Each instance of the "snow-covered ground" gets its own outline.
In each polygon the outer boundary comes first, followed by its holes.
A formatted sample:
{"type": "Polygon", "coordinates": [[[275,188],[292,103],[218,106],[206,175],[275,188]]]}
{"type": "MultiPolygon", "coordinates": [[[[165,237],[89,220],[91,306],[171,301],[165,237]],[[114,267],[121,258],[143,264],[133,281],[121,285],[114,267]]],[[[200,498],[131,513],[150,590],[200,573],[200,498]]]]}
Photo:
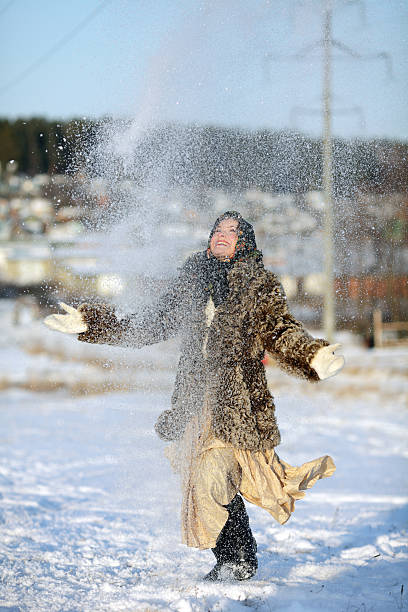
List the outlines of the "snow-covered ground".
{"type": "Polygon", "coordinates": [[[174,374],[176,346],[170,343],[137,351],[84,345],[30,321],[14,328],[11,321],[12,301],[0,303],[0,390],[0,610],[59,611],[154,610],[201,611],[239,610],[381,612],[402,610],[407,608],[408,548],[407,526],[408,510],[408,357],[406,349],[364,350],[344,334],[344,351],[348,364],[340,376],[315,386],[293,379],[272,367],[268,369],[270,387],[274,389],[283,441],[277,452],[293,466],[327,453],[333,456],[338,469],[332,478],[319,482],[298,505],[288,524],[280,526],[264,510],[247,505],[258,546],[259,572],[250,582],[207,584],[200,579],[215,562],[211,552],[184,548],[179,537],[179,493],[176,479],[163,455],[164,444],[154,435],[153,425],[159,412],[168,406],[174,374]],[[112,392],[99,393],[105,387],[112,392]]]}

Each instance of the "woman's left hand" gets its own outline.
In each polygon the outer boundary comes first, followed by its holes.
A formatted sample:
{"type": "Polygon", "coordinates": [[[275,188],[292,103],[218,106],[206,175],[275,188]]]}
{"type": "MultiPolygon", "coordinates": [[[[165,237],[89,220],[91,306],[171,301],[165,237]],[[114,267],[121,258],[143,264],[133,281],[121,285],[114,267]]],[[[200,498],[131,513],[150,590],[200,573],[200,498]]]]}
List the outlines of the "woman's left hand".
{"type": "Polygon", "coordinates": [[[319,349],[309,364],[317,373],[321,380],[326,379],[337,374],[343,368],[345,361],[344,357],[341,355],[335,355],[335,351],[342,346],[339,344],[333,344],[319,349]]]}

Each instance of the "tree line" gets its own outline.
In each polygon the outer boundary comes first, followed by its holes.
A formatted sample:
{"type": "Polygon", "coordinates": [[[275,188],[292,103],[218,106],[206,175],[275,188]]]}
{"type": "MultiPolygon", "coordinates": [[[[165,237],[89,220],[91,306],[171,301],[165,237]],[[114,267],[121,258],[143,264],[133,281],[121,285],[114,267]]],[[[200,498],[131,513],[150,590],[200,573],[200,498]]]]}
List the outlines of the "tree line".
{"type": "MultiPolygon", "coordinates": [[[[265,191],[299,193],[314,189],[321,189],[322,161],[322,141],[294,131],[248,130],[228,127],[169,124],[163,124],[146,130],[132,145],[130,160],[125,169],[118,158],[112,158],[112,172],[141,184],[154,181],[156,174],[170,186],[191,186],[230,190],[241,190],[255,187],[265,191]]],[[[27,175],[84,172],[97,175],[103,165],[101,158],[104,154],[103,146],[96,146],[114,134],[125,133],[132,123],[108,119],[93,121],[87,120],[53,121],[42,118],[13,120],[0,119],[0,159],[3,169],[10,160],[17,162],[19,172],[27,175]]],[[[355,190],[382,193],[405,192],[408,187],[408,143],[379,139],[358,139],[346,140],[335,138],[333,142],[334,170],[334,189],[337,196],[350,196],[355,190]]]]}

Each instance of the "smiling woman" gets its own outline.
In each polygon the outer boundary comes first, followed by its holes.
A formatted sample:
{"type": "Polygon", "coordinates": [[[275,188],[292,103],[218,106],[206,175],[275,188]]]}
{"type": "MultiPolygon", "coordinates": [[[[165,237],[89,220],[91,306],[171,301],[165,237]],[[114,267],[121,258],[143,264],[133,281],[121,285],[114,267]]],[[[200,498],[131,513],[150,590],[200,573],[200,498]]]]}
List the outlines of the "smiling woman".
{"type": "Polygon", "coordinates": [[[226,218],[221,221],[216,228],[210,241],[210,249],[212,254],[219,259],[230,259],[234,254],[235,248],[238,238],[238,221],[231,218],[226,218]]]}
{"type": "Polygon", "coordinates": [[[275,275],[265,269],[252,226],[236,211],[228,211],[217,219],[210,233],[207,250],[190,256],[169,289],[155,304],[120,320],[110,306],[84,304],[78,309],[64,306],[69,315],[53,315],[46,320],[47,325],[60,331],[79,334],[78,339],[85,342],[141,347],[179,335],[182,339],[181,353],[171,408],[160,415],[155,429],[161,439],[171,443],[165,451],[173,467],[181,476],[183,495],[181,522],[183,542],[189,546],[213,550],[217,563],[206,576],[207,580],[250,579],[257,570],[256,544],[241,495],[247,500],[264,508],[280,523],[285,523],[293,512],[295,503],[317,480],[331,475],[335,469],[332,459],[327,455],[296,468],[280,460],[274,449],[280,442],[273,398],[268,388],[262,360],[266,349],[287,371],[314,382],[335,374],[343,367],[344,357],[333,355],[338,345],[329,346],[327,341],[311,337],[300,322],[289,313],[283,288],[275,275]]]}

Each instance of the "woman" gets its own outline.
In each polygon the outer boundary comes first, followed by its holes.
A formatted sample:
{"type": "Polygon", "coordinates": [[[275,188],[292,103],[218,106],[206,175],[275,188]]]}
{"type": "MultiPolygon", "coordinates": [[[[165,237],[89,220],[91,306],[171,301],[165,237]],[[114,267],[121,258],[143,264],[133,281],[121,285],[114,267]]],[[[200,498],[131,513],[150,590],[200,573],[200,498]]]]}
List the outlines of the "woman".
{"type": "Polygon", "coordinates": [[[85,304],[76,309],[62,304],[68,315],[51,315],[45,322],[54,329],[77,334],[79,341],[139,347],[182,335],[181,355],[170,409],[163,412],[156,423],[156,431],[163,440],[170,441],[167,454],[174,468],[180,472],[183,484],[182,523],[183,543],[201,549],[212,548],[217,563],[205,578],[209,580],[235,579],[244,580],[253,576],[257,569],[256,547],[242,497],[268,510],[280,524],[287,522],[295,503],[318,479],[332,475],[335,469],[332,459],[326,456],[294,468],[279,459],[274,450],[280,441],[273,399],[268,389],[262,360],[266,349],[286,371],[315,382],[335,374],[344,366],[344,358],[333,353],[340,345],[330,345],[324,340],[314,339],[288,311],[285,294],[276,276],[264,268],[252,226],[236,211],[228,211],[219,217],[211,231],[206,251],[194,254],[185,262],[178,277],[156,304],[126,318],[118,319],[111,307],[85,304]]]}

